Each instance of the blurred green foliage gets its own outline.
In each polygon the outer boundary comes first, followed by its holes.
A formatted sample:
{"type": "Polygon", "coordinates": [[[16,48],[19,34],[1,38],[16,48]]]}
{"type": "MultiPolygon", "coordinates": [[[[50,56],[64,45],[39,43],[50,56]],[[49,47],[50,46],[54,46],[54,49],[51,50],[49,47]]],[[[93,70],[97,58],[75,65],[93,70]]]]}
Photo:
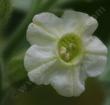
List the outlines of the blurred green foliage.
{"type": "Polygon", "coordinates": [[[10,0],[0,0],[0,32],[1,32],[7,23],[8,20],[10,16],[11,10],[12,10],[11,5],[9,1],[10,0]]]}
{"type": "MultiPolygon", "coordinates": [[[[28,25],[31,21],[33,16],[38,13],[48,11],[53,12],[57,15],[60,16],[66,8],[67,9],[72,9],[80,11],[85,12],[95,17],[99,22],[99,26],[95,34],[96,35],[108,46],[110,46],[110,34],[109,30],[110,18],[110,1],[108,0],[29,0],[0,0],[0,101],[1,99],[0,105],[52,105],[105,105],[110,105],[110,100],[109,102],[110,96],[110,54],[108,54],[108,62],[107,67],[105,71],[102,76],[98,79],[88,79],[87,82],[87,88],[86,92],[79,97],[77,98],[71,97],[73,98],[65,98],[61,96],[60,96],[49,86],[35,86],[28,80],[26,72],[23,65],[23,59],[25,52],[29,46],[29,44],[26,40],[25,35],[26,37],[26,30],[28,25]]],[[[110,53],[110,49],[109,47],[109,51],[110,53]]]]}

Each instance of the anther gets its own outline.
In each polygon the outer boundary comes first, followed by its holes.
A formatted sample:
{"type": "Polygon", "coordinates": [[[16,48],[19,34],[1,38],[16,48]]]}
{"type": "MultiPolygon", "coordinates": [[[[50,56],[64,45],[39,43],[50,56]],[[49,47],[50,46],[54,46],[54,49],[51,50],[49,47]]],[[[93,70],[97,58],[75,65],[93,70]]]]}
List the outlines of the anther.
{"type": "Polygon", "coordinates": [[[60,50],[60,54],[63,54],[61,55],[66,54],[67,50],[66,47],[61,47],[60,50]]]}
{"type": "Polygon", "coordinates": [[[69,61],[68,60],[70,59],[70,55],[71,54],[67,53],[65,55],[65,60],[69,61]]]}

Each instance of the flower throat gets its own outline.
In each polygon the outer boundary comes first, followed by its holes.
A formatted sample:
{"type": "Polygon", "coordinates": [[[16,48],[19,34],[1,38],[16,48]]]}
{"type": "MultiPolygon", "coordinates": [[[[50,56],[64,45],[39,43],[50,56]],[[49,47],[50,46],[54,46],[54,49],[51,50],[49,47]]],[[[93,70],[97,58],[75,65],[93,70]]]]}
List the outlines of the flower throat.
{"type": "Polygon", "coordinates": [[[61,59],[62,60],[67,63],[74,62],[75,59],[81,55],[82,50],[82,46],[81,41],[78,35],[72,34],[67,34],[63,36],[58,43],[58,52],[59,56],[61,59]]]}

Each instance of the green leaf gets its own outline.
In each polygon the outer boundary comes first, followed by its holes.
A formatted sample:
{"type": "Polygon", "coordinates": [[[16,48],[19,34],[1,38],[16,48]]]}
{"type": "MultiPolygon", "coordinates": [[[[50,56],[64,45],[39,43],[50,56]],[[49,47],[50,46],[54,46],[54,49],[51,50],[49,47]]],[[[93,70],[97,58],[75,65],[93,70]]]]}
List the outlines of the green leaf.
{"type": "Polygon", "coordinates": [[[9,18],[12,10],[10,0],[0,0],[0,30],[1,32],[8,21],[9,18]]]}
{"type": "Polygon", "coordinates": [[[23,61],[24,57],[22,56],[19,56],[12,58],[8,64],[7,65],[7,73],[9,82],[12,84],[22,80],[23,79],[27,76],[27,74],[24,67],[24,59],[23,61]]]}
{"type": "Polygon", "coordinates": [[[12,0],[12,6],[16,9],[20,10],[24,12],[27,12],[30,8],[30,6],[32,2],[32,0],[12,0]]]}

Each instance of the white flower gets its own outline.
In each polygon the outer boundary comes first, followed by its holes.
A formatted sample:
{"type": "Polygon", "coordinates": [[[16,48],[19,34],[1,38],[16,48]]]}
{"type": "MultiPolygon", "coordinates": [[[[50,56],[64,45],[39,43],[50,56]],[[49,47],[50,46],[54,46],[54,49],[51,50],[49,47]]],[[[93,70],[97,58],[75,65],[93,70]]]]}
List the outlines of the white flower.
{"type": "Polygon", "coordinates": [[[32,45],[28,50],[26,53],[25,57],[24,62],[25,67],[28,72],[28,75],[31,81],[37,84],[44,84],[46,85],[51,84],[56,90],[59,94],[68,97],[75,96],[79,96],[85,89],[85,88],[84,84],[85,80],[88,76],[93,77],[98,75],[101,74],[105,67],[107,59],[107,49],[105,45],[95,36],[92,36],[93,32],[95,31],[98,26],[98,24],[96,20],[88,15],[84,13],[68,10],[69,11],[65,11],[64,15],[60,18],[51,13],[46,12],[37,15],[33,18],[33,22],[29,25],[27,32],[27,39],[30,43],[32,45]]]}

